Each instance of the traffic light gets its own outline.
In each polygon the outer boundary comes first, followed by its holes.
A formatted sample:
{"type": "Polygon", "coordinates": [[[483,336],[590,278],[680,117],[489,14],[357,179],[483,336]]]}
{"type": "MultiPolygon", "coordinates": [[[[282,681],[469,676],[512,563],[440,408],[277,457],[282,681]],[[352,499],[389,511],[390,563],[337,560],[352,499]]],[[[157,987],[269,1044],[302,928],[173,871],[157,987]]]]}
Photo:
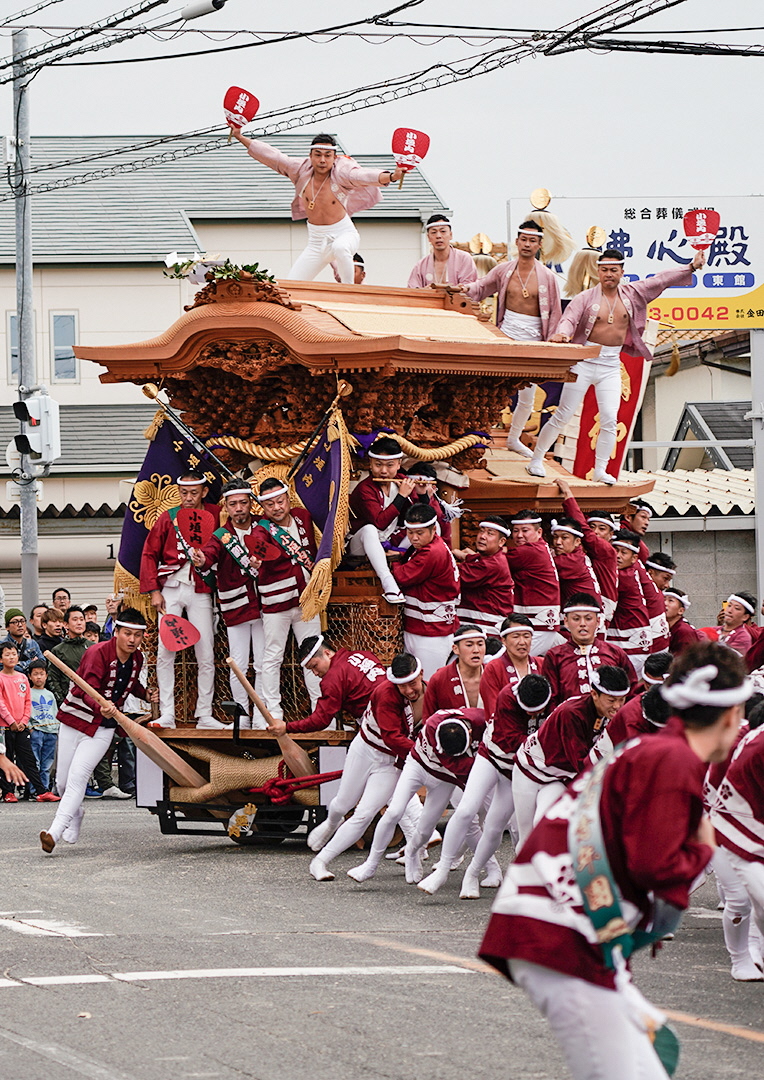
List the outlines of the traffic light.
{"type": "Polygon", "coordinates": [[[14,439],[17,451],[44,465],[50,464],[61,456],[59,406],[57,402],[45,394],[38,393],[22,401],[16,401],[13,405],[15,417],[24,424],[23,433],[16,435],[14,439]]]}

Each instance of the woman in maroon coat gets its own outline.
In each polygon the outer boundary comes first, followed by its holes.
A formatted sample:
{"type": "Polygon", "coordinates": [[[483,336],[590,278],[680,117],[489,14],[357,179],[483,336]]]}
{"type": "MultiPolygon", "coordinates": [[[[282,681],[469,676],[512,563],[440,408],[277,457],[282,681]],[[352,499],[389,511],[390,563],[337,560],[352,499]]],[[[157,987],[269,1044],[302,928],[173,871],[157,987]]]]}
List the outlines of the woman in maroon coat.
{"type": "Polygon", "coordinates": [[[714,831],[703,813],[702,786],[707,763],[724,759],[733,743],[750,689],[742,660],[727,649],[711,642],[695,645],[679,657],[662,691],[674,713],[665,732],[637,739],[612,754],[598,783],[584,791],[589,777],[579,777],[547,816],[540,820],[507,873],[480,949],[480,956],[521,987],[550,1022],[575,1080],[665,1080],[666,1075],[647,1034],[666,1019],[637,992],[623,957],[633,947],[632,934],[641,929],[645,944],[670,930],[688,904],[693,882],[710,860],[714,849],[714,831]],[[596,907],[620,908],[619,924],[612,935],[599,935],[595,927],[596,907]],[[592,868],[590,885],[578,885],[588,855],[592,868]],[[609,952],[617,931],[619,944],[609,952]]]}

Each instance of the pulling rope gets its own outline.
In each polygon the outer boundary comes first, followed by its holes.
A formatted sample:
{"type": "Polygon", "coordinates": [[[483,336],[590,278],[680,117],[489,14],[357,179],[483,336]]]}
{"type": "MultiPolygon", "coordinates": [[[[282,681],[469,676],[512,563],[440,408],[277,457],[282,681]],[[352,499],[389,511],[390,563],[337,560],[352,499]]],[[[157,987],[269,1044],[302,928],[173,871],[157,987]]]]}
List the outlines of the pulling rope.
{"type": "MultiPolygon", "coordinates": [[[[307,444],[307,440],[281,447],[267,447],[232,436],[222,436],[208,440],[205,445],[210,448],[229,448],[262,460],[275,462],[284,461],[301,453],[307,444]]],[[[421,448],[395,432],[390,432],[389,436],[397,441],[405,454],[420,461],[431,462],[448,458],[480,444],[485,445],[485,437],[474,434],[466,435],[455,441],[440,447],[430,448],[421,448]]]]}
{"type": "Polygon", "coordinates": [[[293,793],[300,789],[313,787],[340,779],[342,775],[342,770],[317,774],[305,777],[280,779],[276,778],[268,779],[261,787],[246,789],[252,794],[265,794],[273,804],[279,805],[289,802],[293,793]]]}

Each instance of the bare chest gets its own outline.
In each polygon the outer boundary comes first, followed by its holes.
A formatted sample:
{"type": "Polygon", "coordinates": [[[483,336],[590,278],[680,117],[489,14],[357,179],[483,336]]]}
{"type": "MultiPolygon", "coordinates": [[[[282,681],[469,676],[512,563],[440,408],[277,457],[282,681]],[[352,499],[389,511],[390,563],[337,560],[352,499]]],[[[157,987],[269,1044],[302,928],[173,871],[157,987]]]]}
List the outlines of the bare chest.
{"type": "Polygon", "coordinates": [[[508,279],[505,294],[506,309],[520,313],[538,317],[540,313],[539,300],[538,279],[535,267],[524,272],[517,266],[508,279]]]}

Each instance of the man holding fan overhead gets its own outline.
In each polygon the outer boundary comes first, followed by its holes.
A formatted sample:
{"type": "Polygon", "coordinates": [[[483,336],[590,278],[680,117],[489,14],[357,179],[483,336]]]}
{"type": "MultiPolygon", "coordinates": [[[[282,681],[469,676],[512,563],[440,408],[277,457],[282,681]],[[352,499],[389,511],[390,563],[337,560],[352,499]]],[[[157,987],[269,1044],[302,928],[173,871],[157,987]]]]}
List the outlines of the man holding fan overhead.
{"type": "Polygon", "coordinates": [[[403,177],[405,171],[398,167],[392,171],[363,168],[351,158],[341,154],[335,138],[327,134],[319,134],[312,139],[309,156],[304,159],[291,158],[262,141],[248,139],[235,125],[230,125],[233,137],[243,145],[254,159],[290,179],[295,186],[295,197],[292,203],[292,220],[308,219],[308,244],[286,276],[294,280],[314,280],[323,268],[333,262],[343,283],[354,283],[353,255],[360,248],[360,237],[352,221],[352,214],[372,207],[380,201],[379,187],[385,187],[403,177]]]}

